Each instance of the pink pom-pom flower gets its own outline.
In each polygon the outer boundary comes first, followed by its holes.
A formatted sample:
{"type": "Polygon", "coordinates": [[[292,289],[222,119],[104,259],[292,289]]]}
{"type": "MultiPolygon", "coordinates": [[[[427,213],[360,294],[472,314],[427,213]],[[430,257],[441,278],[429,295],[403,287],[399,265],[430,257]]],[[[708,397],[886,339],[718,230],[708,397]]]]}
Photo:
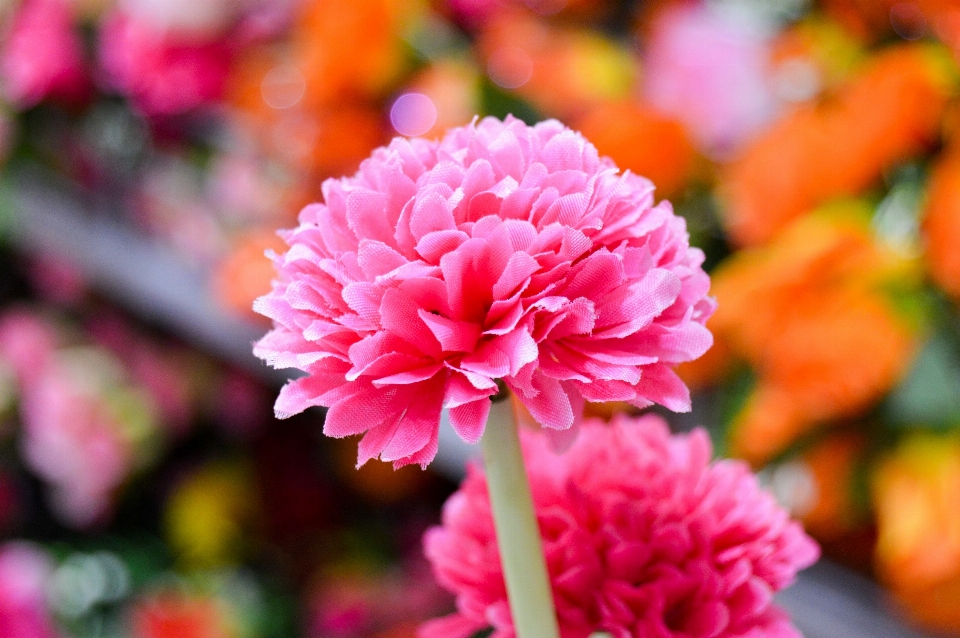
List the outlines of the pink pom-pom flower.
{"type": "Polygon", "coordinates": [[[363,163],[355,176],[323,183],[324,202],[303,209],[298,228],[283,234],[290,250],[273,258],[279,274],[270,293],[256,301],[254,309],[274,320],[274,329],[255,345],[254,353],[277,368],[297,368],[308,374],[284,386],[274,408],[281,418],[318,405],[329,407],[323,432],[336,437],[366,433],[359,445],[359,464],[376,457],[395,464],[428,463],[436,456],[441,408],[448,408],[452,426],[466,442],[476,442],[482,435],[498,379],[507,385],[543,427],[564,431],[579,421],[584,401],[628,401],[640,407],[658,403],[676,411],[689,410],[689,393],[671,366],[700,356],[713,342],[704,324],[714,307],[701,251],[689,247],[685,223],[665,201],[654,205],[653,184],[642,177],[620,170],[582,137],[554,120],[531,126],[509,116],[505,122],[490,117],[450,131],[440,142],[398,138],[363,163]]]}
{"type": "MultiPolygon", "coordinates": [[[[523,431],[522,441],[562,638],[585,638],[597,630],[618,638],[734,638],[739,637],[800,638],[785,613],[771,603],[772,595],[792,582],[798,570],[810,565],[820,556],[818,547],[759,484],[744,463],[726,460],[710,463],[711,445],[704,430],[673,437],[661,417],[649,415],[638,418],[619,416],[609,426],[597,420],[585,421],[583,434],[562,457],[553,453],[540,433],[523,431]]],[[[440,584],[455,594],[458,612],[423,625],[420,638],[465,638],[492,626],[491,638],[512,638],[514,634],[496,540],[485,476],[478,466],[470,466],[466,481],[444,506],[442,526],[427,531],[424,548],[440,584]]]]}

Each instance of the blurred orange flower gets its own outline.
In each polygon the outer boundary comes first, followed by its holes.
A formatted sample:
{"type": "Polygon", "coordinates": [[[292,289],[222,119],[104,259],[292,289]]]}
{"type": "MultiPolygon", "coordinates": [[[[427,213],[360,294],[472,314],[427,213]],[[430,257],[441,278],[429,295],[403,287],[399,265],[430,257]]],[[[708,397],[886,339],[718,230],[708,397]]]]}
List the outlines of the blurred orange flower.
{"type": "Polygon", "coordinates": [[[573,120],[571,124],[596,146],[601,155],[608,155],[622,169],[628,169],[651,180],[658,189],[658,197],[669,197],[678,193],[686,183],[691,173],[696,156],[692,143],[680,122],[672,118],[659,114],[646,105],[635,102],[620,101],[603,103],[590,110],[581,118],[573,120]]]}
{"type": "Polygon", "coordinates": [[[770,241],[786,224],[832,198],[856,194],[878,179],[884,169],[922,151],[935,140],[939,123],[951,91],[941,50],[928,45],[900,45],[877,54],[863,70],[837,91],[836,95],[819,103],[801,106],[778,121],[745,150],[727,169],[721,179],[721,191],[726,201],[724,220],[732,240],[738,245],[753,245],[770,241]]]}
{"type": "Polygon", "coordinates": [[[892,31],[905,38],[914,39],[927,34],[931,31],[942,37],[943,19],[955,19],[960,11],[960,3],[956,0],[914,0],[907,2],[900,0],[824,0],[823,5],[827,13],[858,34],[874,39],[892,31]]]}
{"type": "Polygon", "coordinates": [[[872,483],[872,496],[877,513],[878,539],[876,551],[876,568],[881,579],[887,583],[912,616],[934,629],[960,631],[960,549],[960,480],[960,435],[939,436],[919,433],[904,441],[895,452],[876,468],[872,483]]]}
{"type": "Polygon", "coordinates": [[[569,119],[595,105],[612,100],[625,99],[633,88],[636,72],[634,59],[627,49],[594,31],[551,26],[526,12],[504,9],[485,26],[479,37],[476,47],[491,80],[503,88],[513,90],[548,115],[569,119]]]}
{"type": "Polygon", "coordinates": [[[865,220],[864,206],[848,203],[798,221],[767,247],[744,250],[734,255],[716,270],[712,281],[719,308],[708,324],[716,338],[733,356],[749,363],[758,377],[756,388],[735,420],[732,432],[732,451],[757,464],[765,462],[822,421],[852,417],[865,411],[897,382],[907,368],[917,340],[912,327],[896,313],[883,287],[894,284],[913,285],[916,276],[913,264],[874,239],[865,220]]]}
{"type": "Polygon", "coordinates": [[[263,318],[252,311],[253,300],[269,292],[271,282],[276,273],[273,264],[264,254],[269,249],[282,253],[287,246],[274,230],[261,229],[247,232],[236,239],[230,253],[217,266],[211,282],[211,290],[222,306],[251,320],[261,321],[263,318]]]}
{"type": "Polygon", "coordinates": [[[406,62],[405,47],[400,34],[421,9],[421,3],[407,0],[312,0],[306,3],[294,26],[290,45],[294,51],[295,67],[302,73],[305,80],[304,106],[307,110],[353,99],[369,99],[381,95],[399,79],[406,62]]]}
{"type": "Polygon", "coordinates": [[[960,147],[956,147],[944,154],[934,168],[928,186],[927,202],[922,225],[922,230],[925,242],[925,257],[930,274],[937,284],[954,298],[960,300],[960,217],[960,147]]]}

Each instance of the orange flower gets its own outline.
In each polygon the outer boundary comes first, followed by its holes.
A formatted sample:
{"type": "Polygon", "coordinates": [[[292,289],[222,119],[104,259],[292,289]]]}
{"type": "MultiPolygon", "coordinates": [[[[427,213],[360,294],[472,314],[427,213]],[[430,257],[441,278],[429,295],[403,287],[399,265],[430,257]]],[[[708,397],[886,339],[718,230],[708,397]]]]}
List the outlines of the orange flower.
{"type": "Polygon", "coordinates": [[[831,99],[800,107],[777,122],[744,151],[728,168],[722,178],[721,189],[727,203],[723,216],[730,236],[738,245],[753,245],[769,241],[785,225],[830,199],[858,193],[878,179],[884,169],[924,150],[934,141],[949,93],[940,53],[931,47],[922,45],[904,45],[890,48],[879,54],[831,99]]]}
{"type": "Polygon", "coordinates": [[[312,0],[304,4],[288,40],[270,47],[255,47],[247,51],[236,64],[229,85],[227,103],[234,107],[240,130],[254,136],[265,154],[294,169],[304,183],[317,183],[324,178],[353,172],[372,149],[386,141],[385,120],[378,103],[400,78],[406,67],[405,46],[400,38],[404,28],[419,12],[421,3],[398,0],[312,0]]]}
{"type": "Polygon", "coordinates": [[[955,148],[944,155],[933,170],[929,183],[926,208],[922,228],[925,241],[925,257],[930,272],[936,283],[956,299],[960,300],[960,214],[960,148],[955,148]]]}
{"type": "Polygon", "coordinates": [[[402,30],[419,12],[421,3],[404,0],[312,0],[307,3],[295,24],[291,42],[297,67],[306,80],[304,104],[309,109],[358,98],[367,99],[381,95],[398,79],[405,66],[405,46],[401,38],[402,30]]]}
{"type": "Polygon", "coordinates": [[[620,101],[600,104],[572,123],[572,127],[577,129],[596,146],[601,155],[608,155],[622,169],[628,169],[651,180],[662,192],[657,193],[660,198],[677,194],[685,184],[692,170],[695,158],[695,151],[683,126],[676,120],[657,113],[649,107],[640,103],[620,101]]]}
{"type": "Polygon", "coordinates": [[[902,443],[894,453],[876,468],[872,483],[872,495],[877,514],[878,540],[876,551],[876,566],[880,578],[888,584],[913,617],[935,629],[950,631],[960,630],[960,537],[960,439],[957,435],[939,436],[926,434],[914,436],[902,443]]]}
{"type": "Polygon", "coordinates": [[[504,88],[512,89],[548,115],[568,119],[595,105],[612,100],[625,99],[632,89],[636,72],[633,58],[626,49],[597,32],[553,27],[524,12],[505,9],[484,26],[476,47],[491,79],[504,88]]]}
{"type": "Polygon", "coordinates": [[[222,306],[252,320],[262,320],[261,316],[253,312],[252,305],[254,300],[270,291],[270,283],[275,275],[274,265],[265,255],[265,251],[271,249],[282,253],[287,247],[274,230],[254,230],[238,238],[228,256],[219,263],[213,277],[211,286],[214,294],[222,306]]]}
{"type": "Polygon", "coordinates": [[[848,203],[839,210],[823,212],[795,223],[768,247],[741,251],[718,268],[713,277],[713,291],[718,301],[718,310],[707,325],[732,355],[749,363],[758,376],[757,386],[733,424],[732,451],[756,463],[763,463],[821,422],[862,414],[898,381],[906,369],[915,346],[913,330],[894,311],[882,288],[891,283],[912,284],[912,265],[875,241],[866,224],[856,215],[865,211],[848,203]]]}
{"type": "Polygon", "coordinates": [[[823,0],[826,12],[860,35],[876,38],[893,30],[901,35],[909,37],[920,37],[932,29],[940,35],[940,19],[957,13],[960,8],[960,3],[955,0],[913,0],[907,3],[900,0],[823,0]]]}

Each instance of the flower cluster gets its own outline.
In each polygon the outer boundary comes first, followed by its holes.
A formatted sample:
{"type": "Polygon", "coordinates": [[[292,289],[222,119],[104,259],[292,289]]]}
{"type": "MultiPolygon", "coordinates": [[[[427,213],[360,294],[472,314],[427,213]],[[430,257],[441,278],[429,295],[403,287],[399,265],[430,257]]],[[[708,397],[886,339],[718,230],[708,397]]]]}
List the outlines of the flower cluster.
{"type": "MultiPolygon", "coordinates": [[[[555,456],[542,436],[524,431],[524,453],[563,638],[584,638],[599,630],[617,637],[799,636],[783,612],[771,603],[772,593],[790,584],[798,570],[811,564],[819,556],[817,546],[759,486],[745,464],[733,461],[710,462],[711,446],[704,430],[672,437],[663,419],[650,415],[634,419],[620,416],[609,425],[595,420],[585,421],[583,435],[564,456],[555,456]]],[[[457,595],[457,613],[424,625],[422,638],[464,638],[492,625],[494,638],[507,638],[513,634],[484,473],[472,466],[466,481],[445,506],[442,526],[430,530],[425,538],[425,548],[440,583],[457,595]]]]}
{"type": "Polygon", "coordinates": [[[689,392],[670,367],[703,354],[713,340],[703,325],[715,306],[707,296],[710,280],[701,267],[703,252],[689,247],[684,219],[675,216],[667,201],[654,206],[653,185],[641,176],[621,172],[579,135],[553,120],[530,127],[518,120],[489,118],[451,131],[441,142],[397,139],[365,161],[356,176],[324,183],[324,203],[307,206],[300,215],[300,226],[284,235],[290,249],[273,258],[279,274],[271,293],[257,300],[256,310],[275,321],[275,328],[255,346],[255,353],[277,368],[298,368],[308,374],[284,387],[275,406],[280,418],[316,405],[329,406],[324,433],[339,437],[367,432],[359,447],[359,464],[376,457],[399,465],[429,463],[436,453],[440,409],[449,408],[452,426],[465,441],[476,442],[482,434],[493,395],[501,379],[545,428],[567,430],[579,419],[584,401],[628,401],[639,407],[659,403],[673,410],[689,410],[689,392]]]}
{"type": "MultiPolygon", "coordinates": [[[[916,276],[914,265],[873,236],[865,221],[864,206],[848,202],[796,221],[767,246],[742,250],[725,261],[714,273],[713,282],[719,306],[710,323],[719,347],[707,357],[723,359],[728,367],[735,359],[750,363],[758,382],[734,420],[731,435],[733,453],[761,465],[825,421],[861,416],[891,389],[908,368],[916,348],[917,331],[894,304],[889,290],[909,287],[916,276]]],[[[711,366],[710,360],[690,364],[692,369],[711,366]]]]}

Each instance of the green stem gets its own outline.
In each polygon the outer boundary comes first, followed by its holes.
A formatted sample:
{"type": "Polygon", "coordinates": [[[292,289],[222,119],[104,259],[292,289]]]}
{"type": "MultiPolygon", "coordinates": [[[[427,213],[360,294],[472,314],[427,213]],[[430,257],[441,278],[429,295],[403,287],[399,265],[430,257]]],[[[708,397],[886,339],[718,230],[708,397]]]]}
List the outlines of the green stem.
{"type": "Polygon", "coordinates": [[[515,631],[518,638],[560,638],[542,544],[520,446],[519,435],[510,400],[499,400],[493,402],[485,431],[481,443],[497,538],[515,631]]]}

